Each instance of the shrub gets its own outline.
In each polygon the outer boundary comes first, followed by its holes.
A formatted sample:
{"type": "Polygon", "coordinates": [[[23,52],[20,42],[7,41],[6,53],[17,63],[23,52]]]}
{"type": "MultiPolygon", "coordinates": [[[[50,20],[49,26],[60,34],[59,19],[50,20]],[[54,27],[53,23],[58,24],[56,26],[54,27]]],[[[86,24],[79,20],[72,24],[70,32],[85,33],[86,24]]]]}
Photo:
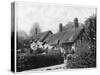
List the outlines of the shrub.
{"type": "Polygon", "coordinates": [[[96,16],[92,15],[94,16],[89,17],[85,22],[85,26],[84,29],[85,27],[84,33],[83,31],[81,38],[82,36],[82,38],[81,42],[82,40],[81,44],[77,44],[76,50],[75,54],[79,57],[73,58],[74,57],[70,57],[70,60],[68,57],[68,63],[67,68],[85,68],[96,67],[96,16]]]}

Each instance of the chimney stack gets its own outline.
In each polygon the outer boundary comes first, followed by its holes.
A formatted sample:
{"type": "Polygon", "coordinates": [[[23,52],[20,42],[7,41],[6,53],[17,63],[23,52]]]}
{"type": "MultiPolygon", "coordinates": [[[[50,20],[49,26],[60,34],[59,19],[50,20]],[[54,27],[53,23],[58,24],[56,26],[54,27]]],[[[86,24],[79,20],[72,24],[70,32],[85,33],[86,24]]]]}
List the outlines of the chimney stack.
{"type": "Polygon", "coordinates": [[[79,25],[78,20],[78,18],[75,18],[74,21],[75,28],[76,27],[80,26],[79,25]]]}
{"type": "Polygon", "coordinates": [[[61,22],[59,25],[59,32],[62,32],[63,30],[63,24],[61,22]]]}

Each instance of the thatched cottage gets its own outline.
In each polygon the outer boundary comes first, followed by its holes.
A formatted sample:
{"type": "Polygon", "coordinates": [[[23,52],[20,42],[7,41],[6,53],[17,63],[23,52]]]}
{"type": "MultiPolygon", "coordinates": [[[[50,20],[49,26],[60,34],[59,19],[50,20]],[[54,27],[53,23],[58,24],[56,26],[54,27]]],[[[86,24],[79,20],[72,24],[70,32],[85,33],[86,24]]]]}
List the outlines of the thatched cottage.
{"type": "Polygon", "coordinates": [[[73,29],[66,31],[68,30],[60,32],[59,32],[55,34],[53,34],[47,37],[44,41],[46,42],[50,45],[56,46],[60,46],[64,48],[66,50],[71,50],[72,46],[76,46],[75,45],[77,42],[79,37],[80,39],[81,34],[84,30],[84,29],[81,25],[80,27],[72,28],[73,29]]]}
{"type": "Polygon", "coordinates": [[[50,31],[47,31],[40,33],[30,38],[33,38],[30,40],[37,40],[43,42],[46,38],[52,34],[54,34],[50,31]]]}

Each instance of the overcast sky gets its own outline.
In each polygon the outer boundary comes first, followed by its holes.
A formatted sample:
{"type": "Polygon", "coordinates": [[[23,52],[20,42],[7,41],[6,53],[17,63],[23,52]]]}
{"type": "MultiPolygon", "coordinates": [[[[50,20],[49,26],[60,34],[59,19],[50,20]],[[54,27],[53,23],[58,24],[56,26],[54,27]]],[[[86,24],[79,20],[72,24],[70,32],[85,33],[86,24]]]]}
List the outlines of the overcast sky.
{"type": "Polygon", "coordinates": [[[42,31],[52,30],[53,33],[54,31],[54,33],[58,31],[59,23],[63,23],[63,25],[67,24],[69,21],[73,21],[73,20],[76,16],[79,20],[79,22],[83,23],[85,21],[86,17],[92,16],[91,15],[96,13],[96,9],[92,7],[93,8],[88,7],[71,6],[56,4],[49,4],[41,3],[43,4],[39,3],[23,2],[17,2],[16,5],[16,22],[17,30],[22,30],[26,32],[28,34],[29,34],[31,27],[35,24],[33,23],[38,22],[40,27],[42,31]]]}

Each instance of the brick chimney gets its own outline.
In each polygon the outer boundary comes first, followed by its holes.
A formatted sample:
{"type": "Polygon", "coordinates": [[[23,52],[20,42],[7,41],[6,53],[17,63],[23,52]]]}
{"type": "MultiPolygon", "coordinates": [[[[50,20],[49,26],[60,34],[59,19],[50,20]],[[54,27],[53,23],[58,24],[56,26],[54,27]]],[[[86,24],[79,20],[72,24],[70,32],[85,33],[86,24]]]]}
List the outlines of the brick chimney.
{"type": "Polygon", "coordinates": [[[62,32],[63,30],[63,24],[61,22],[59,25],[59,32],[62,32]]]}
{"type": "Polygon", "coordinates": [[[76,27],[80,26],[79,25],[78,20],[78,18],[75,18],[74,21],[75,28],[76,27]]]}

